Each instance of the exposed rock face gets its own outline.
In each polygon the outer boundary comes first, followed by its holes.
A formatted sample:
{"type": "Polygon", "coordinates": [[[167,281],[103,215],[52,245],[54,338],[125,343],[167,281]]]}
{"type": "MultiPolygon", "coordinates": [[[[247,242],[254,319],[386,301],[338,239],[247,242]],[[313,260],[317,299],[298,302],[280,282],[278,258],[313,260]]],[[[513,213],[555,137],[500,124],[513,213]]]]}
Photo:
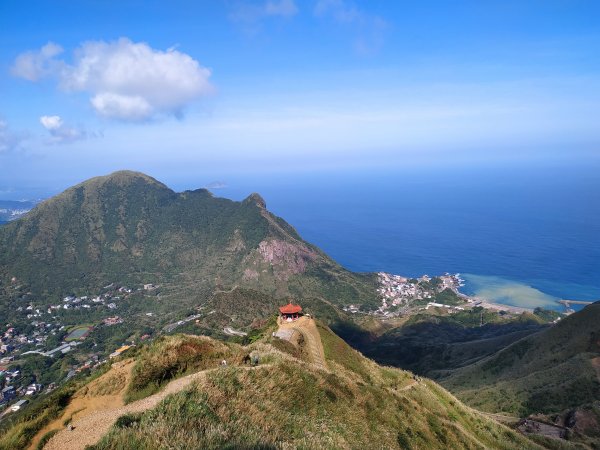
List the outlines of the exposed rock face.
{"type": "Polygon", "coordinates": [[[264,262],[269,263],[273,268],[275,272],[282,276],[287,278],[289,275],[303,273],[306,269],[307,264],[317,259],[317,253],[311,250],[305,245],[297,243],[291,243],[280,240],[273,239],[262,241],[259,245],[258,251],[264,262]]]}

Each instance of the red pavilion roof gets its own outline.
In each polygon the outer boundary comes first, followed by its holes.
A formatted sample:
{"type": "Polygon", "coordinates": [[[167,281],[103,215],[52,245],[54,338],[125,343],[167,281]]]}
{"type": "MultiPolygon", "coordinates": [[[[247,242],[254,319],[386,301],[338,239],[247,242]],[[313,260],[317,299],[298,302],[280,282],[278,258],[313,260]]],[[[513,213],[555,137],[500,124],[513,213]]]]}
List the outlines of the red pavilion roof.
{"type": "Polygon", "coordinates": [[[293,305],[292,303],[288,303],[290,304],[280,307],[279,309],[282,314],[293,314],[298,313],[302,311],[302,308],[298,305],[293,305]]]}

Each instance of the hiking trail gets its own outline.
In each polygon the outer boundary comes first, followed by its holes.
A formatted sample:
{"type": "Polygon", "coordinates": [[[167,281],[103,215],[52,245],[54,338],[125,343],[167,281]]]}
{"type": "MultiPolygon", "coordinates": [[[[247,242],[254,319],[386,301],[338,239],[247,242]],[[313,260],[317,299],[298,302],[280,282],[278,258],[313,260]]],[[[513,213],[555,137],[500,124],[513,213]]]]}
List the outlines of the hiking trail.
{"type": "Polygon", "coordinates": [[[304,338],[310,361],[320,369],[327,370],[324,351],[320,335],[315,322],[312,318],[304,316],[290,323],[279,318],[278,322],[279,328],[275,335],[280,338],[292,342],[296,338],[293,333],[297,333],[304,338]]]}

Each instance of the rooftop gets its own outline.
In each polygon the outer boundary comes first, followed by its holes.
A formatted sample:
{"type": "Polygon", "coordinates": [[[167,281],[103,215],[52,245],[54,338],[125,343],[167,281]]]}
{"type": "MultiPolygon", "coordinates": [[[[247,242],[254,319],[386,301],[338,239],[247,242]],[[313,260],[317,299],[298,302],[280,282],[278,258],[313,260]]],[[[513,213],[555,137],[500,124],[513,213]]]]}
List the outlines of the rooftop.
{"type": "Polygon", "coordinates": [[[291,303],[288,304],[279,308],[280,312],[283,314],[293,314],[298,313],[302,311],[302,309],[299,305],[295,305],[291,303]]]}

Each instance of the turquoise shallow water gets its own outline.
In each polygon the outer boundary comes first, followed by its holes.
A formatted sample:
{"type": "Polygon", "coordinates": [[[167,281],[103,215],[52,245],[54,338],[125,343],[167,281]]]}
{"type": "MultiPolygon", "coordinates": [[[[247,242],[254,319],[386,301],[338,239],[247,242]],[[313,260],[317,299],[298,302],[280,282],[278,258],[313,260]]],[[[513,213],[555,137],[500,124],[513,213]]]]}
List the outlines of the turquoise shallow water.
{"type": "Polygon", "coordinates": [[[468,274],[460,274],[465,281],[465,286],[462,290],[464,293],[487,299],[493,302],[527,308],[532,308],[541,307],[549,309],[564,309],[564,307],[556,302],[561,298],[545,293],[525,283],[495,276],[491,276],[468,274]]]}

